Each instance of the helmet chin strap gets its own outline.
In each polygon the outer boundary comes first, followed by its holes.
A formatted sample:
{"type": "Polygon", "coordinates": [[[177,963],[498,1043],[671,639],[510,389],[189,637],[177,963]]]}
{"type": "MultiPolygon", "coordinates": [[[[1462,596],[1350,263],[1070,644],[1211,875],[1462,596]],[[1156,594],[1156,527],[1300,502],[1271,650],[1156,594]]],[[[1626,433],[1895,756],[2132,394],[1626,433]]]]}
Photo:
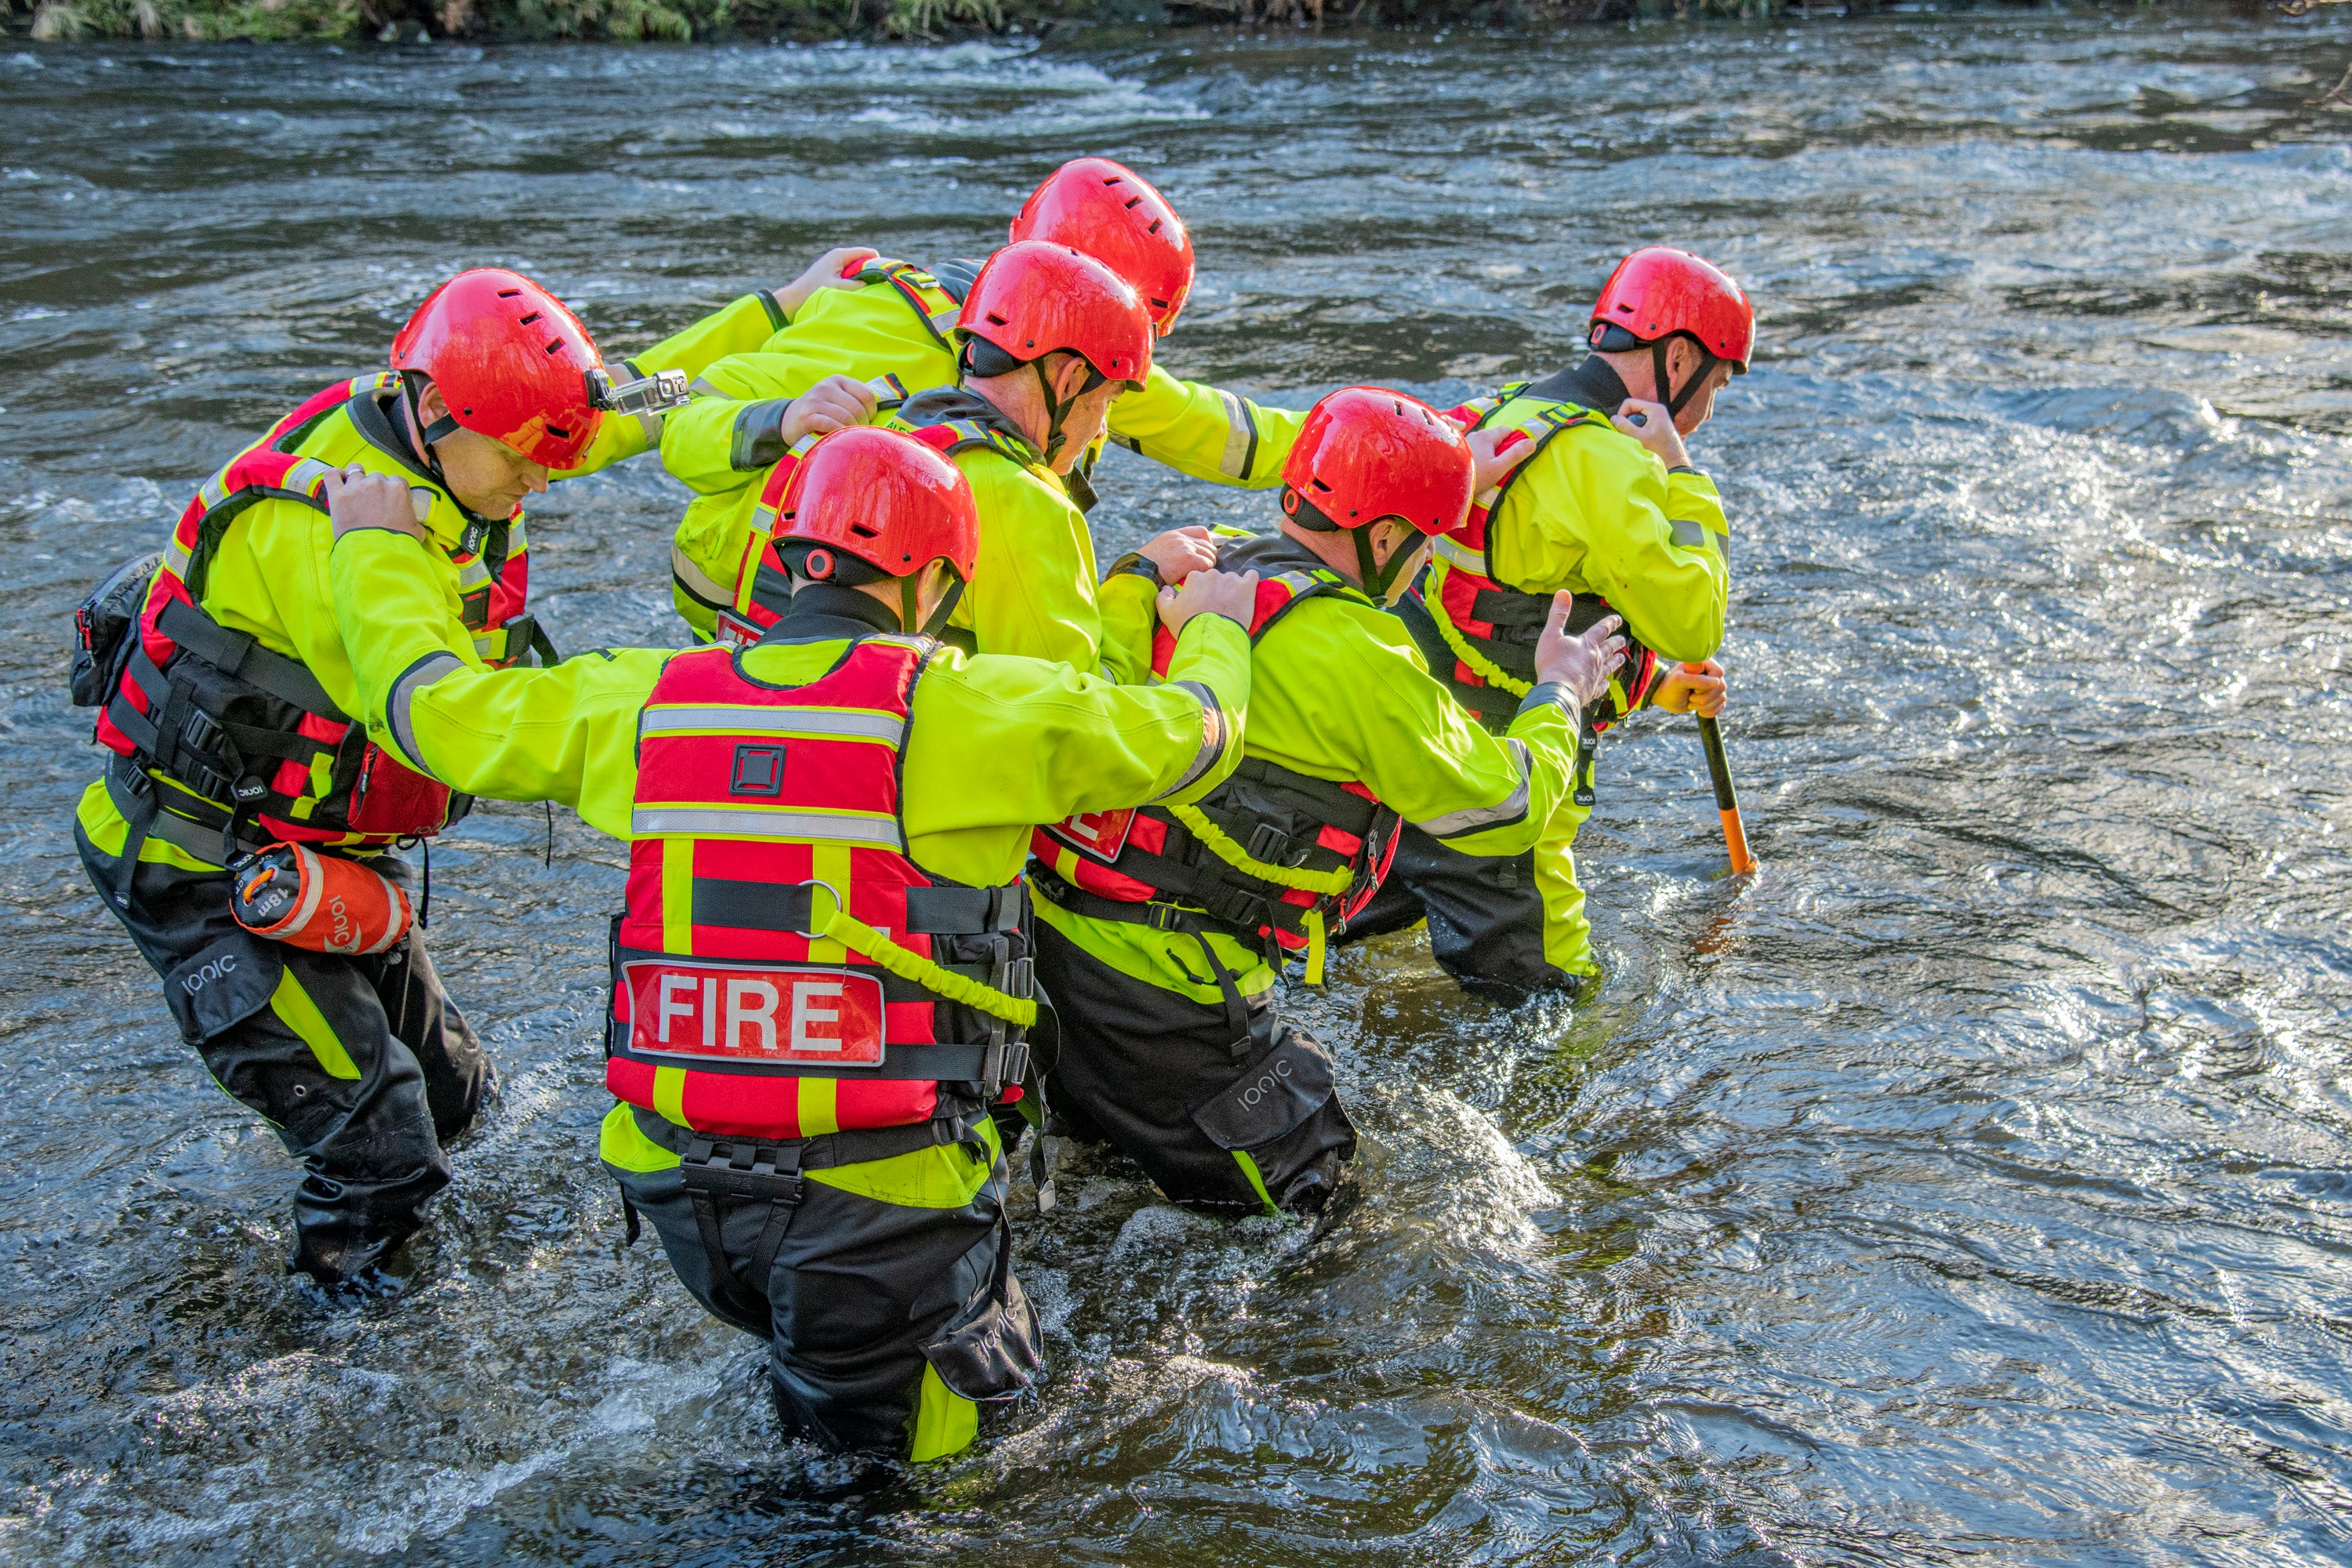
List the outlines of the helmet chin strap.
{"type": "Polygon", "coordinates": [[[1678,392],[1672,388],[1667,362],[1667,346],[1674,339],[1670,336],[1651,342],[1656,400],[1665,403],[1669,416],[1678,416],[1691,398],[1711,375],[1720,360],[1703,345],[1699,345],[1702,362],[1678,392]]]}
{"type": "Polygon", "coordinates": [[[959,575],[929,617],[920,616],[918,586],[921,573],[898,578],[900,592],[900,618],[903,630],[935,638],[941,635],[966,586],[959,575]]]}
{"type": "Polygon", "coordinates": [[[1048,435],[1044,454],[1051,466],[1067,442],[1063,427],[1066,416],[1079,400],[1108,380],[1088,362],[1088,379],[1068,400],[1056,398],[1045,365],[1047,355],[1042,355],[1028,362],[1036,377],[1049,417],[1048,435]]]}
{"type": "Polygon", "coordinates": [[[453,416],[446,415],[428,425],[422,415],[420,380],[425,387],[432,384],[415,373],[403,372],[402,384],[412,428],[416,434],[419,457],[436,478],[446,479],[442,465],[432,447],[462,427],[453,416]]]}
{"type": "Polygon", "coordinates": [[[1370,536],[1376,522],[1349,531],[1353,537],[1360,572],[1364,588],[1375,600],[1384,604],[1390,602],[1394,583],[1405,563],[1416,552],[1401,541],[1391,552],[1385,563],[1376,563],[1374,549],[1370,536]]]}

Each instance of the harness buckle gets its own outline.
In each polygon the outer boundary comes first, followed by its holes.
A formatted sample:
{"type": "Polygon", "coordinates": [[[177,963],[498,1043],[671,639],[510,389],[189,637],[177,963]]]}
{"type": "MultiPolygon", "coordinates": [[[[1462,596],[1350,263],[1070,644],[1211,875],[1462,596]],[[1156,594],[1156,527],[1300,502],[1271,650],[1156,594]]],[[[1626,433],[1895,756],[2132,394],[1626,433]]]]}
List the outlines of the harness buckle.
{"type": "Polygon", "coordinates": [[[681,1176],[688,1189],[796,1205],[805,1184],[800,1170],[803,1143],[770,1144],[749,1140],[719,1141],[698,1133],[680,1158],[681,1176]]]}
{"type": "Polygon", "coordinates": [[[587,388],[592,406],[623,416],[657,415],[687,405],[690,400],[688,377],[683,370],[664,370],[645,377],[616,383],[609,372],[600,367],[586,372],[587,388]]]}

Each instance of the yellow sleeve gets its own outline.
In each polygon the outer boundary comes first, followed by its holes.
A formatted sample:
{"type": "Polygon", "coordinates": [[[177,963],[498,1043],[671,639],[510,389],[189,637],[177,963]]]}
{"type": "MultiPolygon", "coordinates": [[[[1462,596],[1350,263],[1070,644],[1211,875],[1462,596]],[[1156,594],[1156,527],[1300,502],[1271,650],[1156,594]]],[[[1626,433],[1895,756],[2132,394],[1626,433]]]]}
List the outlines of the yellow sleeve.
{"type": "Polygon", "coordinates": [[[971,483],[982,525],[975,573],[950,624],[972,631],[979,653],[1015,655],[1096,669],[1102,638],[1092,542],[1084,517],[1056,486],[991,448],[975,447],[956,454],[954,460],[971,483]]]}
{"type": "Polygon", "coordinates": [[[1157,603],[1160,586],[1156,579],[1127,572],[1116,572],[1097,587],[1097,605],[1101,631],[1097,667],[1107,678],[1127,684],[1141,684],[1152,679],[1151,654],[1159,622],[1157,603]]]}
{"type": "Polygon", "coordinates": [[[346,535],[332,547],[330,572],[332,608],[353,659],[358,701],[347,710],[365,721],[371,737],[418,770],[464,793],[509,800],[551,800],[575,808],[591,826],[625,839],[636,774],[635,746],[638,715],[670,653],[649,649],[590,652],[550,668],[488,670],[458,657],[420,621],[439,595],[412,537],[373,529],[346,535]]]}
{"type": "Polygon", "coordinates": [[[1204,384],[1181,381],[1155,363],[1141,388],[1120,395],[1109,407],[1109,437],[1129,449],[1194,478],[1239,488],[1269,488],[1279,485],[1281,469],[1306,416],[1302,412],[1266,406],[1204,384]]]}
{"type": "Polygon", "coordinates": [[[1506,584],[1537,594],[1578,585],[1604,596],[1640,640],[1664,658],[1695,661],[1711,657],[1723,642],[1729,583],[1722,542],[1727,526],[1712,482],[1694,471],[1672,475],[1641,445],[1612,430],[1579,427],[1555,439],[1507,491],[1490,533],[1496,570],[1506,584]]]}
{"type": "Polygon", "coordinates": [[[1186,625],[1164,685],[1126,686],[1058,664],[1022,658],[944,652],[933,658],[917,687],[904,763],[902,808],[908,836],[921,864],[966,881],[1002,882],[1017,872],[1027,849],[1027,829],[1080,813],[1197,799],[1223,781],[1241,759],[1251,676],[1249,640],[1240,626],[1221,616],[1199,616],[1186,625]]]}
{"type": "MultiPolygon", "coordinates": [[[[616,381],[668,370],[683,371],[690,379],[701,377],[709,367],[723,358],[758,349],[783,322],[772,296],[763,292],[745,296],[649,348],[610,366],[616,381]]],[[[663,445],[667,423],[680,412],[632,417],[604,416],[579,466],[553,474],[550,478],[578,477],[663,445]]]]}

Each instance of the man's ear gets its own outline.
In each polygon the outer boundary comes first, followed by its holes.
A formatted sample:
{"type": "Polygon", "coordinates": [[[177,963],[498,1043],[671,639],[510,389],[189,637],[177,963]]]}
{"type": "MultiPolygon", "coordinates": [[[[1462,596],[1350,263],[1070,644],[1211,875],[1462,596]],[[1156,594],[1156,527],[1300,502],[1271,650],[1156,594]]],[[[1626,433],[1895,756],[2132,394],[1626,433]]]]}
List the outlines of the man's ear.
{"type": "Polygon", "coordinates": [[[417,399],[417,406],[423,424],[428,426],[449,416],[449,409],[446,399],[436,385],[428,383],[417,399]]]}
{"type": "Polygon", "coordinates": [[[1091,368],[1083,356],[1074,352],[1065,352],[1060,365],[1052,371],[1050,377],[1057,402],[1066,403],[1080,395],[1091,375],[1091,368]]]}

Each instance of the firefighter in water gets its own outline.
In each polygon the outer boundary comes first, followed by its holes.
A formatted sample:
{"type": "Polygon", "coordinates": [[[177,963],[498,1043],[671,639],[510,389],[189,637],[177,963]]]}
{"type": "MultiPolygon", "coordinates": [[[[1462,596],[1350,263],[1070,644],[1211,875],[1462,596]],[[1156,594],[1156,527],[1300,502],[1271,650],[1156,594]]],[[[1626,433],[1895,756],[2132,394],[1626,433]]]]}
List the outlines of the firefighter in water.
{"type": "Polygon", "coordinates": [[[1022,1079],[1025,1031],[1035,1020],[1022,868],[1033,826],[1071,815],[1200,799],[1238,763],[1251,657],[1244,630],[1255,582],[1211,571],[1157,601],[1171,646],[1164,685],[1120,686],[1057,663],[961,652],[924,636],[981,556],[971,486],[940,453],[903,433],[858,427],[816,443],[782,500],[782,553],[797,588],[787,612],[752,647],[619,651],[545,669],[481,670],[436,641],[446,594],[412,538],[402,498],[365,480],[338,493],[331,579],[371,731],[405,764],[453,791],[562,802],[632,847],[625,910],[614,929],[603,1156],[635,1211],[651,1218],[678,1277],[715,1315],[769,1341],[772,1379],[787,1425],[833,1445],[927,1458],[958,1451],[975,1432],[976,1403],[1017,1393],[1037,1366],[1039,1331],[1010,1270],[1000,1138],[991,1112],[1022,1079]]]}
{"type": "Polygon", "coordinates": [[[233,919],[228,863],[275,842],[333,847],[407,879],[389,845],[440,830],[467,804],[366,742],[347,649],[328,595],[324,477],[353,465],[398,481],[432,543],[423,565],[437,585],[427,629],[474,668],[508,662],[548,643],[529,613],[522,500],[556,479],[596,469],[645,449],[660,433],[649,394],[665,370],[683,380],[764,330],[772,308],[753,295],[608,373],[585,329],[557,300],[520,274],[487,268],[457,275],[427,298],[393,342],[390,371],[334,384],[287,415],[208,480],[184,513],[163,555],[127,564],[100,592],[122,637],[77,656],[90,673],[77,700],[100,706],[96,738],[115,753],[78,807],[76,843],[93,884],[161,976],[175,1021],[223,1088],[268,1120],[302,1166],[290,1266],[328,1285],[374,1279],[377,1265],[420,1225],[419,1207],[451,1179],[444,1143],[473,1123],[495,1073],[414,936],[381,952],[315,952],[256,936],[233,919]]]}
{"type": "MultiPolygon", "coordinates": [[[[877,405],[872,382],[895,386],[895,397],[957,385],[964,376],[1004,376],[1001,359],[971,368],[965,337],[987,314],[971,309],[974,280],[989,268],[982,260],[948,261],[925,269],[856,246],[831,251],[779,298],[791,318],[757,353],[734,355],[706,369],[695,389],[704,395],[667,422],[661,445],[666,467],[700,495],[681,521],[673,550],[674,591],[680,614],[706,637],[735,600],[747,550],[765,531],[754,510],[762,476],[792,446],[793,405],[805,400],[835,418],[877,405]]],[[[1094,502],[1088,476],[1107,424],[1108,438],[1183,473],[1223,485],[1273,488],[1301,416],[1173,376],[1144,356],[1133,387],[1109,409],[1057,432],[1006,432],[1031,445],[1079,515],[1094,502]]],[[[1075,249],[1099,261],[1136,292],[1155,336],[1172,331],[1195,283],[1192,241],[1180,216],[1150,182],[1110,159],[1080,158],[1061,165],[1035,189],[1012,222],[1008,244],[1032,242],[1075,249]]],[[[1210,553],[1204,543],[1185,551],[1171,544],[1153,552],[1170,583],[1204,563],[1210,553]]],[[[992,333],[995,346],[1059,379],[1066,365],[992,333]]],[[[912,423],[987,416],[918,403],[904,415],[912,423]]],[[[1048,382],[1040,385],[1048,405],[1078,395],[1048,382]]],[[[984,533],[992,518],[986,491],[980,494],[984,533]]]]}
{"type": "Polygon", "coordinates": [[[1710,417],[1717,395],[1750,362],[1754,310],[1735,281],[1699,257],[1654,247],[1629,255],[1612,273],[1589,321],[1590,357],[1534,384],[1516,384],[1452,412],[1475,436],[1499,433],[1502,456],[1521,460],[1496,487],[1482,491],[1465,528],[1436,542],[1432,561],[1398,608],[1431,668],[1490,730],[1508,725],[1536,678],[1532,654],[1560,592],[1576,596],[1571,628],[1612,614],[1626,624],[1630,655],[1605,700],[1589,712],[1575,783],[1531,853],[1475,859],[1408,824],[1388,883],[1349,928],[1352,938],[1408,926],[1426,916],[1434,956],[1457,979],[1510,1000],[1576,985],[1598,973],[1571,845],[1594,804],[1593,764],[1598,733],[1641,705],[1714,715],[1726,700],[1722,668],[1713,660],[1725,635],[1729,530],[1714,481],[1692,465],[1683,441],[1710,417]]]}
{"type": "MultiPolygon", "coordinates": [[[[1118,573],[1101,585],[1087,519],[1064,485],[1080,454],[1101,436],[1111,409],[1150,378],[1153,339],[1150,317],[1132,289],[1100,262],[1066,247],[1032,241],[1010,245],[991,258],[967,291],[956,328],[962,380],[911,399],[891,421],[950,458],[972,488],[982,522],[978,573],[950,617],[949,637],[982,653],[1023,654],[1133,679],[1140,671],[1101,663],[1124,645],[1105,643],[1101,626],[1108,613],[1148,623],[1159,588],[1214,563],[1205,529],[1173,531],[1150,542],[1132,560],[1151,563],[1140,573],[1118,573]]],[[[717,621],[723,641],[752,641],[790,605],[790,573],[777,553],[773,520],[800,458],[788,452],[772,467],[756,495],[733,601],[717,621]]]]}
{"type": "MultiPolygon", "coordinates": [[[[1569,638],[1563,594],[1529,652],[1535,679],[1497,735],[1481,728],[1426,669],[1410,637],[1383,605],[1422,559],[1430,538],[1459,527],[1474,494],[1474,460],[1465,438],[1437,412],[1402,394],[1359,386],[1330,395],[1313,408],[1286,462],[1277,533],[1222,543],[1220,566],[1255,573],[1251,713],[1244,758],[1232,778],[1204,798],[1064,820],[1035,837],[1038,976],[1059,1010],[1061,1044],[1045,1098],[1075,1134],[1108,1136],[1180,1204],[1223,1215],[1319,1208],[1355,1146],[1324,1047],[1278,1017],[1270,993],[1285,952],[1303,953],[1308,984],[1321,984],[1325,943],[1373,893],[1406,825],[1466,859],[1525,855],[1569,794],[1582,707],[1599,698],[1624,650],[1612,616],[1569,638]]],[[[1162,635],[1150,658],[1164,669],[1171,648],[1162,635]]]]}

